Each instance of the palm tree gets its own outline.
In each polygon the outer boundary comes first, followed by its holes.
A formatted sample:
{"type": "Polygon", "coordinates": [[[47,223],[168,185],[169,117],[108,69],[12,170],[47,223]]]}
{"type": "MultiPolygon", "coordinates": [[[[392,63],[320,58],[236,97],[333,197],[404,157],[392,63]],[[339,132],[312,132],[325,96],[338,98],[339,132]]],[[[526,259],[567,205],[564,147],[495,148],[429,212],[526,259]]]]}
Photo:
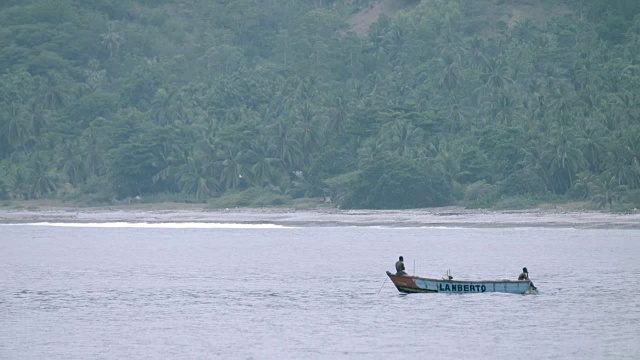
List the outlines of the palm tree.
{"type": "Polygon", "coordinates": [[[633,167],[631,161],[630,163],[626,157],[625,159],[624,148],[617,144],[607,154],[607,158],[605,166],[605,172],[609,174],[618,181],[618,185],[628,184],[630,180],[634,175],[633,167]]]}
{"type": "Polygon", "coordinates": [[[266,185],[271,185],[275,183],[277,175],[282,172],[282,161],[277,157],[277,147],[262,140],[247,150],[246,155],[248,159],[248,163],[252,164],[250,168],[254,184],[259,186],[266,185]]]}
{"type": "Polygon", "coordinates": [[[297,140],[294,139],[287,125],[281,120],[276,127],[276,133],[272,138],[272,143],[276,144],[278,152],[278,156],[280,159],[286,166],[289,171],[302,168],[303,157],[303,153],[297,140]]]}
{"type": "Polygon", "coordinates": [[[106,74],[106,70],[102,69],[101,71],[99,68],[100,64],[98,60],[93,59],[88,62],[87,68],[83,72],[85,79],[85,86],[90,90],[94,90],[100,87],[104,81],[106,74]]]}
{"type": "Polygon", "coordinates": [[[163,125],[172,124],[174,115],[171,108],[171,103],[173,99],[177,92],[174,90],[169,93],[161,88],[157,90],[151,105],[151,112],[152,118],[157,125],[163,125]]]}
{"type": "Polygon", "coordinates": [[[55,110],[60,109],[67,105],[68,99],[68,92],[64,88],[63,84],[60,84],[61,80],[59,75],[55,74],[50,74],[47,78],[47,85],[45,94],[44,103],[45,109],[50,110],[55,110]]]}
{"type": "Polygon", "coordinates": [[[397,151],[399,155],[404,156],[408,154],[410,149],[421,141],[423,130],[415,126],[407,120],[398,120],[391,125],[391,128],[389,133],[390,139],[388,140],[393,151],[397,151]]]}
{"type": "Polygon", "coordinates": [[[7,143],[15,148],[24,147],[31,137],[31,133],[29,121],[25,115],[25,111],[21,107],[14,103],[10,107],[10,111],[7,117],[0,118],[0,134],[2,134],[6,137],[7,143]]]}
{"type": "Polygon", "coordinates": [[[28,171],[24,167],[20,166],[10,166],[8,173],[9,175],[7,184],[7,188],[10,198],[23,200],[24,199],[29,199],[28,178],[28,171]]]}
{"type": "Polygon", "coordinates": [[[476,36],[470,41],[469,46],[468,54],[466,57],[466,62],[471,68],[476,69],[486,62],[486,57],[483,55],[482,50],[485,47],[481,38],[476,36]]]}
{"type": "Polygon", "coordinates": [[[592,194],[593,190],[592,190],[595,179],[595,177],[591,172],[584,171],[577,174],[573,187],[576,191],[580,193],[580,199],[587,199],[592,194]]]}
{"type": "Polygon", "coordinates": [[[31,185],[29,191],[29,197],[36,198],[56,192],[58,188],[58,174],[51,169],[49,161],[37,155],[29,164],[27,175],[28,177],[28,181],[31,185]]]}
{"type": "Polygon", "coordinates": [[[113,55],[118,52],[121,46],[125,39],[117,32],[113,28],[113,24],[109,24],[107,32],[101,35],[102,39],[102,43],[106,45],[107,49],[109,50],[110,58],[113,58],[113,55]]]}
{"type": "Polygon", "coordinates": [[[636,165],[640,165],[640,127],[636,127],[626,132],[624,138],[622,139],[622,143],[625,147],[629,158],[632,163],[636,165]]]}
{"type": "Polygon", "coordinates": [[[349,116],[349,107],[343,96],[338,95],[333,98],[333,101],[328,110],[327,114],[328,120],[326,128],[329,132],[336,134],[341,133],[346,122],[349,116]]]}
{"type": "Polygon", "coordinates": [[[501,124],[511,126],[515,119],[523,118],[519,111],[521,106],[517,99],[517,97],[503,90],[495,91],[495,97],[493,101],[485,103],[485,107],[490,115],[501,124]]]}
{"type": "Polygon", "coordinates": [[[627,93],[619,94],[621,93],[616,94],[613,103],[614,110],[618,121],[619,125],[623,126],[631,124],[637,123],[638,117],[639,112],[640,114],[640,107],[638,99],[633,94],[626,92],[627,93]]]}
{"type": "Polygon", "coordinates": [[[309,104],[305,104],[300,108],[298,109],[295,124],[295,130],[299,139],[299,143],[302,144],[302,148],[305,156],[309,156],[320,146],[322,135],[322,128],[319,126],[317,118],[314,111],[309,104]]]}
{"type": "Polygon", "coordinates": [[[580,83],[583,90],[589,87],[597,87],[598,78],[597,73],[592,67],[590,62],[586,62],[579,67],[579,68],[575,70],[575,74],[576,78],[580,83]]]}
{"type": "Polygon", "coordinates": [[[610,68],[605,71],[600,72],[602,82],[604,86],[609,93],[619,93],[622,89],[622,85],[626,83],[626,78],[625,80],[624,72],[619,69],[615,68],[610,68]]]}
{"type": "Polygon", "coordinates": [[[362,167],[362,165],[374,161],[377,154],[385,151],[384,143],[380,138],[376,137],[371,137],[364,141],[362,145],[357,150],[358,154],[359,166],[362,167]]]}
{"type": "Polygon", "coordinates": [[[579,100],[582,104],[586,105],[587,109],[585,110],[585,114],[589,116],[590,115],[599,113],[603,105],[604,100],[602,94],[599,90],[592,86],[585,86],[579,95],[579,100]]]}
{"type": "Polygon", "coordinates": [[[554,191],[566,192],[572,185],[574,176],[582,167],[584,163],[584,157],[582,153],[573,143],[572,139],[567,135],[565,131],[561,129],[558,134],[547,143],[547,151],[545,155],[549,159],[551,171],[554,176],[554,181],[557,186],[553,187],[554,191]]]}
{"type": "Polygon", "coordinates": [[[605,144],[607,140],[603,135],[601,129],[598,129],[598,126],[594,124],[592,127],[588,125],[580,129],[577,134],[577,144],[580,148],[584,156],[586,164],[588,164],[589,169],[595,173],[600,173],[602,169],[601,168],[602,159],[605,153],[605,144]]]}
{"type": "Polygon", "coordinates": [[[30,131],[36,139],[40,135],[41,131],[47,124],[50,116],[50,112],[44,110],[42,106],[38,104],[35,101],[28,105],[22,108],[21,112],[25,119],[25,122],[29,124],[30,131]]]}
{"type": "Polygon", "coordinates": [[[67,178],[69,183],[73,186],[76,187],[83,182],[87,177],[87,173],[85,164],[82,158],[82,152],[77,150],[81,147],[78,142],[74,142],[63,145],[60,157],[63,161],[62,168],[64,174],[67,178]]]}
{"type": "Polygon", "coordinates": [[[557,91],[555,93],[550,105],[551,110],[551,114],[554,115],[552,119],[564,125],[569,125],[568,122],[570,118],[569,116],[573,110],[575,102],[573,98],[573,94],[569,92],[568,88],[565,86],[559,86],[557,91]]]}
{"type": "Polygon", "coordinates": [[[430,142],[428,145],[428,154],[441,164],[451,184],[455,186],[459,184],[459,179],[462,174],[460,163],[460,152],[464,149],[453,149],[445,139],[441,139],[437,142],[430,142]]]}
{"type": "Polygon", "coordinates": [[[481,74],[480,78],[484,83],[485,89],[490,90],[503,89],[509,84],[513,83],[513,81],[510,77],[506,75],[506,67],[501,60],[497,60],[494,58],[489,60],[486,64],[484,72],[481,74]]]}
{"type": "Polygon", "coordinates": [[[275,48],[278,53],[282,53],[282,59],[285,66],[287,66],[289,62],[289,58],[288,54],[291,52],[291,37],[287,29],[279,30],[276,36],[276,44],[277,44],[275,48]]]}
{"type": "Polygon", "coordinates": [[[63,167],[64,174],[66,175],[69,180],[69,182],[72,186],[76,187],[82,183],[86,179],[86,175],[85,165],[81,158],[80,154],[77,154],[65,160],[63,167]]]}
{"type": "Polygon", "coordinates": [[[456,132],[466,127],[468,120],[470,117],[469,113],[469,109],[462,105],[458,100],[454,98],[454,103],[449,106],[447,118],[450,123],[450,132],[456,132]]]}
{"type": "Polygon", "coordinates": [[[449,91],[451,91],[457,87],[460,82],[464,80],[462,69],[459,62],[453,54],[444,54],[438,59],[442,68],[438,76],[438,85],[445,87],[449,91]]]}
{"type": "Polygon", "coordinates": [[[216,194],[219,189],[219,182],[212,176],[211,165],[203,156],[196,152],[193,156],[188,156],[182,170],[179,175],[179,184],[184,192],[194,195],[197,200],[203,200],[216,194]]]}
{"type": "Polygon", "coordinates": [[[520,150],[525,154],[524,159],[520,164],[526,168],[532,169],[545,183],[548,190],[552,189],[552,176],[553,176],[547,154],[547,152],[541,144],[535,140],[530,145],[526,145],[520,150]]]}
{"type": "Polygon", "coordinates": [[[226,189],[238,188],[244,181],[251,181],[250,176],[251,174],[245,162],[244,153],[246,152],[237,144],[230,144],[225,145],[218,155],[220,163],[222,167],[220,178],[226,189]]]}
{"type": "Polygon", "coordinates": [[[405,28],[408,24],[397,22],[392,24],[386,37],[387,41],[385,49],[388,49],[386,60],[388,63],[393,64],[398,60],[402,60],[404,53],[408,36],[408,32],[405,28]]]}
{"type": "MultiPolygon", "coordinates": [[[[379,72],[375,71],[374,72],[368,75],[367,74],[366,83],[366,87],[368,91],[367,96],[372,98],[376,98],[378,94],[378,88],[382,85],[383,81],[383,76],[379,72]]],[[[367,97],[362,97],[365,98],[367,97]]]]}
{"type": "Polygon", "coordinates": [[[543,85],[544,89],[547,94],[553,94],[558,92],[559,90],[560,79],[556,69],[550,65],[545,68],[545,76],[543,80],[543,85]]]}
{"type": "Polygon", "coordinates": [[[627,187],[619,184],[619,181],[614,174],[612,177],[609,173],[605,173],[595,180],[595,191],[596,195],[592,198],[592,202],[596,204],[600,208],[607,207],[611,210],[612,205],[620,200],[622,192],[626,190],[627,187]]]}
{"type": "Polygon", "coordinates": [[[105,144],[97,134],[97,130],[89,128],[83,132],[82,136],[79,141],[78,150],[82,158],[87,178],[94,176],[99,176],[103,174],[104,168],[104,156],[106,152],[106,149],[110,147],[110,144],[105,144]]]}
{"type": "Polygon", "coordinates": [[[640,129],[630,128],[622,134],[615,145],[615,149],[611,155],[615,157],[615,162],[607,162],[611,169],[615,169],[614,173],[618,178],[620,184],[628,185],[632,189],[638,188],[640,185],[640,129]]]}

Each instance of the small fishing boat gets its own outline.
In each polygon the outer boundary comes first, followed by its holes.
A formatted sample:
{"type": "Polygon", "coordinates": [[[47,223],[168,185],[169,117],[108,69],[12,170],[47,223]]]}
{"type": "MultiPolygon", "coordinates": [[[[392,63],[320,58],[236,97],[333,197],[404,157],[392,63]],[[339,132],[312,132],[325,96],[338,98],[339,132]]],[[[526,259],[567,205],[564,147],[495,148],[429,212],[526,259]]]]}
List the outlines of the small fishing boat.
{"type": "Polygon", "coordinates": [[[387,271],[387,274],[398,290],[403,293],[476,293],[495,292],[519,294],[538,294],[537,290],[532,284],[531,280],[489,280],[467,281],[454,280],[450,278],[436,279],[425,278],[408,275],[397,275],[387,271]]]}

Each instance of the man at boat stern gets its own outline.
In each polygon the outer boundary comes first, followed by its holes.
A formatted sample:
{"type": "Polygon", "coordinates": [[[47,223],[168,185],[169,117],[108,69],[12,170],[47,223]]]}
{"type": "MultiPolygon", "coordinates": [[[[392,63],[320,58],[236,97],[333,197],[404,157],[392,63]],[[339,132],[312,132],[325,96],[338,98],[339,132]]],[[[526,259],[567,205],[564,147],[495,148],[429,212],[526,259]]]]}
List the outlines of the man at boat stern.
{"type": "Polygon", "coordinates": [[[397,261],[395,265],[396,269],[396,275],[401,276],[409,275],[405,272],[405,269],[403,256],[400,256],[398,261],[397,261]]]}
{"type": "Polygon", "coordinates": [[[531,288],[534,290],[538,289],[534,286],[534,285],[529,278],[528,270],[525,266],[522,270],[522,273],[519,275],[518,280],[529,280],[531,284],[531,288]]]}

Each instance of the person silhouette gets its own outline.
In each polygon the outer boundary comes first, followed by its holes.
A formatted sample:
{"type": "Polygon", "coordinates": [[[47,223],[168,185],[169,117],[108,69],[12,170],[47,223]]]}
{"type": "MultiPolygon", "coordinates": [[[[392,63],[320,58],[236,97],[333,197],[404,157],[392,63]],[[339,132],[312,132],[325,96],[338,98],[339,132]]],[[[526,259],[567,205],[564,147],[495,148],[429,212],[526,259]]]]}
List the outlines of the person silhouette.
{"type": "Polygon", "coordinates": [[[519,275],[518,280],[527,280],[530,282],[532,290],[537,290],[537,289],[533,283],[529,278],[528,270],[525,266],[522,270],[522,273],[519,275]]]}
{"type": "Polygon", "coordinates": [[[396,269],[396,275],[403,276],[409,275],[405,272],[405,271],[404,261],[403,256],[400,256],[398,261],[397,261],[395,265],[396,269]]]}

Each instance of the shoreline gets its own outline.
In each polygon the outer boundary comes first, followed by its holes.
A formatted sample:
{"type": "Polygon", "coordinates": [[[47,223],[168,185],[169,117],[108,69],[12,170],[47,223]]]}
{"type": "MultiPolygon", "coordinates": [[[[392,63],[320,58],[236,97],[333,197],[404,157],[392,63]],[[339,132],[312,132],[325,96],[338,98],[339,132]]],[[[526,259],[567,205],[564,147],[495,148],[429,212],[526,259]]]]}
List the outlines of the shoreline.
{"type": "Polygon", "coordinates": [[[626,214],[615,214],[599,212],[549,210],[545,209],[498,211],[493,211],[453,207],[403,210],[341,210],[333,208],[311,209],[276,208],[243,208],[215,210],[198,208],[186,209],[182,208],[163,209],[115,208],[50,208],[34,210],[24,209],[0,209],[0,224],[55,223],[112,223],[116,222],[137,223],[211,223],[266,224],[300,227],[380,226],[391,227],[449,227],[482,228],[540,227],[594,229],[640,229],[640,213],[626,214]]]}

